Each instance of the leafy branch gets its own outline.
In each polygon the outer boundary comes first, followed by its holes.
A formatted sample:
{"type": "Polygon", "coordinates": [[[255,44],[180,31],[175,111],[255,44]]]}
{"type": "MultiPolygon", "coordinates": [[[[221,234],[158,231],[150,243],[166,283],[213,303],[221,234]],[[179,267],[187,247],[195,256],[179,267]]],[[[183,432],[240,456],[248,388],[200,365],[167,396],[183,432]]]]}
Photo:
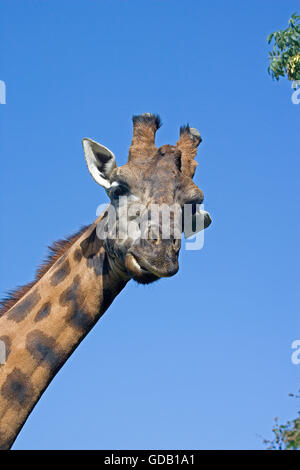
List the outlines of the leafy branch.
{"type": "MultiPolygon", "coordinates": [[[[264,444],[268,445],[267,449],[272,450],[295,450],[300,449],[300,412],[298,412],[299,417],[293,420],[289,421],[285,424],[278,424],[278,418],[275,418],[275,422],[274,426],[272,430],[274,435],[273,439],[271,440],[264,439],[264,444]]],[[[300,395],[295,395],[290,392],[289,396],[297,398],[300,398],[300,395]]]]}
{"type": "Polygon", "coordinates": [[[269,45],[273,40],[273,49],[269,53],[269,59],[270,63],[268,68],[268,72],[272,77],[274,79],[279,80],[279,78],[287,75],[288,79],[292,81],[296,80],[300,80],[300,15],[294,13],[291,17],[288,24],[288,28],[271,33],[267,39],[269,45]]]}

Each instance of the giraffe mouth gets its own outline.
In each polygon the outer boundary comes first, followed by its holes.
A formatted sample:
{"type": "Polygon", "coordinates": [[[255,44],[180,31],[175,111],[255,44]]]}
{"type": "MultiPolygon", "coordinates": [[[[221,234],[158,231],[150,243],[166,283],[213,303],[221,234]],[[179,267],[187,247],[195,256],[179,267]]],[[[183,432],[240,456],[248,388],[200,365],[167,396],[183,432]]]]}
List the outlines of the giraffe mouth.
{"type": "Polygon", "coordinates": [[[160,277],[144,267],[145,266],[141,266],[141,262],[137,260],[137,258],[133,255],[131,253],[127,253],[125,259],[125,265],[129,274],[130,274],[135,281],[141,284],[149,284],[158,280],[160,277]]]}
{"type": "Polygon", "coordinates": [[[163,277],[170,277],[174,275],[178,270],[178,266],[175,271],[169,272],[162,272],[157,269],[144,259],[142,259],[131,253],[126,253],[125,263],[126,267],[129,272],[137,282],[144,283],[149,283],[159,279],[163,277]]]}
{"type": "Polygon", "coordinates": [[[141,276],[150,274],[154,275],[159,278],[160,277],[162,277],[157,272],[147,265],[147,267],[145,267],[145,262],[140,260],[138,261],[136,257],[131,253],[127,253],[126,256],[125,260],[125,264],[127,269],[132,275],[140,277],[141,276]]]}

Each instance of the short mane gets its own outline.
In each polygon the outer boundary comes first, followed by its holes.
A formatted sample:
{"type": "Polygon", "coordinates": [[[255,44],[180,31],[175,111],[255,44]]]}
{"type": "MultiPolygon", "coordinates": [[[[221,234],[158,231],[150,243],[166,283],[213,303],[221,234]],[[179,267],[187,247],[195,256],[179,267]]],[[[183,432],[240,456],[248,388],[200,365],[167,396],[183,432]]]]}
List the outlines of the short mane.
{"type": "Polygon", "coordinates": [[[89,225],[82,227],[79,231],[69,237],[65,239],[59,240],[53,243],[53,245],[48,247],[50,251],[47,257],[41,264],[38,268],[36,272],[35,279],[31,282],[25,285],[17,287],[17,288],[8,292],[6,298],[0,301],[0,317],[4,314],[10,309],[33,287],[44,275],[65,252],[70,248],[89,227],[89,225]]]}

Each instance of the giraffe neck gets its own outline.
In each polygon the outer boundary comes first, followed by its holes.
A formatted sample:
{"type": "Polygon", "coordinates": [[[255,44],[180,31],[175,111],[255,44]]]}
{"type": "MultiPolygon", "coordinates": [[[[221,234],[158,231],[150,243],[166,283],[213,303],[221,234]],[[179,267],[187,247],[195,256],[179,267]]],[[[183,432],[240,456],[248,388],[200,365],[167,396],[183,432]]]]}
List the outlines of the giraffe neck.
{"type": "Polygon", "coordinates": [[[126,284],[129,278],[114,265],[105,250],[103,243],[96,236],[96,220],[80,237],[31,288],[23,297],[0,318],[0,338],[6,346],[6,362],[0,366],[0,449],[10,448],[31,411],[45,389],[58,371],[126,284]]]}

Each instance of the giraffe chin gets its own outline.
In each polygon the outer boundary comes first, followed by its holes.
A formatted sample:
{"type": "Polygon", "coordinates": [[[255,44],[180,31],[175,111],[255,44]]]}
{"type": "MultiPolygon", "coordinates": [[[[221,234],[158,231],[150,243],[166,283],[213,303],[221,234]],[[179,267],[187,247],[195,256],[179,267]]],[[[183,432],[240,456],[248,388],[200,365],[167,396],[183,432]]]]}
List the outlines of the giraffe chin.
{"type": "Polygon", "coordinates": [[[127,253],[125,259],[125,265],[127,270],[132,277],[135,281],[141,284],[148,284],[154,282],[158,280],[162,277],[157,274],[142,267],[137,260],[135,256],[130,253],[127,253]]]}

